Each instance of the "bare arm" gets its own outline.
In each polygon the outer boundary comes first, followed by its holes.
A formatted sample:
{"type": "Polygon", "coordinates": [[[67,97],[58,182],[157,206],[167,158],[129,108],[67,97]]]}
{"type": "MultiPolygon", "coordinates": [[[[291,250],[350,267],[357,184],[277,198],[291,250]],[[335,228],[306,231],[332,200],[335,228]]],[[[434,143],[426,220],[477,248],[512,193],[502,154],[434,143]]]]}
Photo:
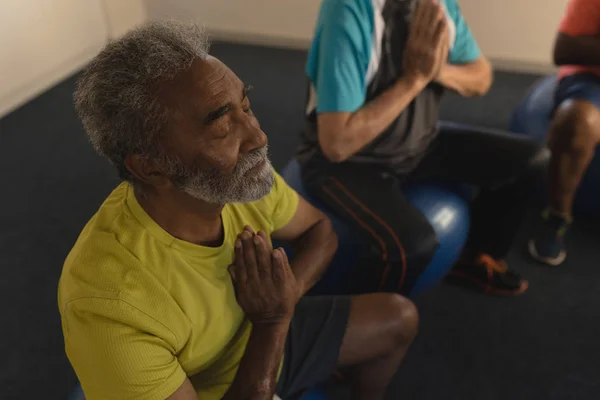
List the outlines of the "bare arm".
{"type": "MultiPolygon", "coordinates": [[[[290,243],[297,252],[291,270],[295,276],[294,285],[296,299],[313,286],[325,270],[337,247],[337,238],[327,217],[300,197],[299,205],[293,218],[286,226],[272,234],[274,239],[290,243]]],[[[256,400],[272,400],[275,390],[277,373],[284,353],[284,346],[291,316],[277,319],[276,323],[254,323],[250,337],[235,378],[223,400],[243,399],[256,400]]],[[[255,233],[247,226],[238,237],[243,243],[243,250],[248,254],[251,247],[256,246],[257,258],[260,265],[259,249],[263,244],[267,253],[272,252],[266,235],[262,230],[257,234],[262,240],[261,244],[250,243],[255,233]]],[[[173,396],[188,396],[186,397],[171,397],[167,400],[195,400],[197,395],[187,380],[173,396]]],[[[242,276],[236,276],[238,291],[243,283],[248,283],[242,276]]],[[[242,254],[236,254],[236,259],[240,259],[242,254]]]]}
{"type": "MultiPolygon", "coordinates": [[[[252,330],[234,380],[222,400],[272,400],[275,393],[278,372],[283,358],[285,341],[298,297],[298,287],[286,255],[282,249],[272,250],[267,237],[263,230],[255,234],[246,229],[238,236],[235,245],[235,260],[228,268],[236,293],[236,298],[248,319],[252,324],[252,330]]],[[[199,398],[190,382],[187,378],[184,383],[167,400],[190,400],[199,398]]]]}
{"type": "Polygon", "coordinates": [[[435,81],[448,88],[457,92],[463,96],[480,96],[486,94],[490,87],[493,79],[492,69],[490,64],[484,56],[480,56],[478,59],[470,63],[459,65],[447,64],[443,65],[435,81]]]}
{"type": "Polygon", "coordinates": [[[253,327],[249,340],[234,381],[222,400],[272,400],[275,393],[276,379],[284,351],[284,346],[289,326],[289,321],[273,324],[260,324],[253,327]]]}
{"type": "MultiPolygon", "coordinates": [[[[241,360],[239,368],[234,381],[222,400],[272,400],[275,391],[276,377],[283,355],[285,341],[289,325],[288,322],[269,325],[260,325],[253,327],[244,355],[241,360]]],[[[182,385],[170,396],[165,400],[198,400],[198,396],[189,379],[186,379],[182,385]]]]}
{"type": "Polygon", "coordinates": [[[291,221],[283,228],[273,233],[272,238],[290,244],[296,254],[290,263],[300,290],[300,295],[304,295],[320,278],[326,269],[334,255],[338,244],[337,238],[328,217],[301,197],[297,210],[291,221]]]}
{"type": "Polygon", "coordinates": [[[299,289],[285,253],[282,249],[272,250],[266,232],[260,231],[256,235],[245,229],[235,243],[235,259],[229,269],[236,292],[237,301],[252,324],[252,330],[235,377],[223,400],[271,400],[275,393],[277,375],[284,352],[284,346],[289,327],[298,298],[299,289]]]}
{"type": "Polygon", "coordinates": [[[165,400],[198,400],[198,396],[193,386],[188,378],[186,378],[182,385],[170,396],[165,400]]]}
{"type": "Polygon", "coordinates": [[[600,35],[592,36],[571,36],[560,32],[557,36],[554,47],[554,61],[556,65],[570,65],[593,66],[600,66],[600,35]]]}
{"type": "Polygon", "coordinates": [[[332,162],[342,162],[353,155],[383,132],[424,88],[427,82],[410,77],[402,77],[393,86],[355,112],[330,112],[320,113],[317,118],[317,124],[319,144],[325,156],[332,162]]]}

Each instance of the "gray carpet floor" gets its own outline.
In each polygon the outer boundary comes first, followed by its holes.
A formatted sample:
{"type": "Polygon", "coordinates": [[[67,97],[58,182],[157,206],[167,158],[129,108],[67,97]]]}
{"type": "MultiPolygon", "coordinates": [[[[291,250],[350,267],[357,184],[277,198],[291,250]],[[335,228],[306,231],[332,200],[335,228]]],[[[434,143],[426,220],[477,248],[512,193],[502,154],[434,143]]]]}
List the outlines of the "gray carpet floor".
{"type": "MultiPolygon", "coordinates": [[[[515,400],[596,399],[600,397],[600,242],[596,222],[578,220],[569,241],[571,252],[565,267],[548,269],[531,264],[522,257],[521,250],[529,229],[526,223],[510,260],[512,265],[530,279],[531,290],[522,297],[508,299],[484,296],[443,284],[416,299],[421,313],[421,330],[391,388],[390,398],[399,399],[515,400]]],[[[56,287],[62,263],[82,227],[118,181],[109,164],[93,153],[71,104],[75,77],[71,77],[7,116],[0,120],[0,269],[2,276],[0,280],[0,399],[64,399],[75,383],[75,377],[64,354],[61,329],[56,300],[56,287]]],[[[269,137],[274,165],[279,170],[293,155],[302,123],[306,80],[303,73],[305,52],[216,43],[212,50],[247,82],[256,86],[251,98],[254,110],[269,137]]],[[[506,127],[512,110],[537,76],[497,72],[493,87],[487,96],[477,99],[464,99],[448,94],[443,101],[442,119],[501,129],[506,127]]]]}

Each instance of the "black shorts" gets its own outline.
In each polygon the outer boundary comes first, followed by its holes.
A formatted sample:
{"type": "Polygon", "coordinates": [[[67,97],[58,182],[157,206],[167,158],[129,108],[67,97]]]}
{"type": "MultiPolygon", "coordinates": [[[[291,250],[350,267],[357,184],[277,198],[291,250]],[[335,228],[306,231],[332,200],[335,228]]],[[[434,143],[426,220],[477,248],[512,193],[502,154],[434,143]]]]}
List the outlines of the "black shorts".
{"type": "Polygon", "coordinates": [[[339,352],[349,319],[351,298],[343,296],[309,296],[301,299],[297,305],[290,327],[286,341],[283,368],[276,389],[277,395],[284,399],[292,398],[313,387],[329,379],[336,368],[339,352]]]}

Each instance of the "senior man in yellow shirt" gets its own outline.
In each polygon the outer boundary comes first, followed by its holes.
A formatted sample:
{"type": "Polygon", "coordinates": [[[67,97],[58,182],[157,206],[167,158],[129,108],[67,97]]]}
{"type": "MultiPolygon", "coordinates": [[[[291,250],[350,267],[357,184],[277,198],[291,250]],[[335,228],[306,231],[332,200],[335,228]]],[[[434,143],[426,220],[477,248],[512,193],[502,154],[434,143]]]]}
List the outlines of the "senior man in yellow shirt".
{"type": "Polygon", "coordinates": [[[338,366],[350,377],[357,399],[380,399],[417,331],[417,314],[413,303],[395,294],[375,294],[356,297],[301,297],[318,279],[336,250],[337,241],[328,219],[296,194],[273,170],[267,156],[267,139],[251,110],[247,86],[220,61],[208,55],[207,38],[195,25],[155,22],[142,26],[107,46],[82,73],[75,95],[77,110],[94,147],[116,167],[123,181],[108,197],[83,230],[66,261],[59,284],[59,304],[67,354],[80,381],[87,399],[183,400],[202,399],[271,399],[275,393],[286,398],[327,379],[338,366]],[[271,249],[271,237],[291,244],[297,256],[289,261],[283,249],[271,249]]]}

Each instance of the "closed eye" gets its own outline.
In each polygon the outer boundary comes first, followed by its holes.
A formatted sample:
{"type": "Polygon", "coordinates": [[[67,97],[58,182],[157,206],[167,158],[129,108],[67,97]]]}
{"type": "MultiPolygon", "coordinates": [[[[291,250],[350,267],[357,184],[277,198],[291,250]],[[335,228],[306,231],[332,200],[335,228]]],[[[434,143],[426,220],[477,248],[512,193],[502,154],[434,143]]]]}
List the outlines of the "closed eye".
{"type": "Polygon", "coordinates": [[[209,125],[226,115],[233,108],[231,104],[229,103],[221,107],[216,110],[212,111],[205,117],[204,122],[207,125],[209,125]]]}
{"type": "MultiPolygon", "coordinates": [[[[209,112],[205,118],[204,117],[204,122],[206,125],[210,125],[224,116],[233,109],[233,105],[230,103],[228,103],[223,106],[213,111],[209,112]]],[[[242,92],[242,102],[246,101],[248,98],[248,93],[253,89],[253,85],[244,85],[242,92]]],[[[244,112],[248,114],[252,113],[250,108],[249,101],[247,107],[243,107],[244,112]]]]}

